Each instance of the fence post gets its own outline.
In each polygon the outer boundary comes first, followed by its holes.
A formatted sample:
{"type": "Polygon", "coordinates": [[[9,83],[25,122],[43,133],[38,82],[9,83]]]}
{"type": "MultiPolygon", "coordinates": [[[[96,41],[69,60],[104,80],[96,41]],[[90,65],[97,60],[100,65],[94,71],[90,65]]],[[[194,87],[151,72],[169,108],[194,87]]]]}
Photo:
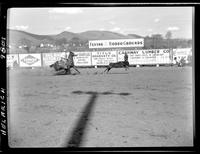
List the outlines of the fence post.
{"type": "Polygon", "coordinates": [[[44,64],[43,59],[43,53],[40,53],[41,59],[41,67],[44,67],[43,62],[44,64]]]}

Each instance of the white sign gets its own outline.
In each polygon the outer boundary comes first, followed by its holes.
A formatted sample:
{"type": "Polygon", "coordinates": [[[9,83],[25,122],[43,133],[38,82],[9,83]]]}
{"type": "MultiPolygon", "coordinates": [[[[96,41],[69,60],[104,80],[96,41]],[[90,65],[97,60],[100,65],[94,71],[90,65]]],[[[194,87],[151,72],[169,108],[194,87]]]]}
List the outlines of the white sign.
{"type": "Polygon", "coordinates": [[[91,66],[92,65],[91,60],[91,52],[74,52],[75,55],[78,55],[74,57],[74,65],[77,66],[91,66]]]}
{"type": "Polygon", "coordinates": [[[62,57],[66,57],[67,55],[67,58],[69,53],[67,52],[68,53],[64,52],[58,52],[56,53],[42,53],[43,62],[43,66],[48,66],[56,62],[57,60],[58,62],[61,58],[62,57]]]}
{"type": "MultiPolygon", "coordinates": [[[[180,61],[183,57],[186,61],[187,64],[188,62],[188,56],[191,56],[192,54],[192,48],[180,48],[176,49],[173,49],[173,57],[174,59],[176,56],[177,60],[178,61],[180,61]]],[[[175,62],[175,61],[173,58],[174,64],[175,62]]]]}
{"type": "Polygon", "coordinates": [[[109,65],[110,62],[117,62],[117,52],[115,51],[93,51],[92,54],[92,65],[109,65]]]}
{"type": "Polygon", "coordinates": [[[19,54],[20,67],[41,67],[41,54],[19,54]]]}
{"type": "Polygon", "coordinates": [[[123,51],[125,50],[119,51],[118,52],[118,61],[124,61],[124,57],[125,51],[128,55],[128,58],[129,64],[135,65],[147,64],[166,64],[171,63],[170,54],[170,50],[166,49],[150,49],[146,50],[129,50],[123,51]]]}
{"type": "Polygon", "coordinates": [[[192,49],[190,48],[176,48],[178,49],[173,49],[173,54],[176,55],[187,55],[191,54],[192,49]]]}
{"type": "Polygon", "coordinates": [[[14,67],[19,66],[18,54],[7,54],[6,56],[7,60],[6,58],[7,66],[8,67],[14,67]]]}
{"type": "Polygon", "coordinates": [[[127,47],[144,47],[144,39],[118,39],[114,40],[93,40],[89,41],[89,48],[112,48],[127,47]]]}

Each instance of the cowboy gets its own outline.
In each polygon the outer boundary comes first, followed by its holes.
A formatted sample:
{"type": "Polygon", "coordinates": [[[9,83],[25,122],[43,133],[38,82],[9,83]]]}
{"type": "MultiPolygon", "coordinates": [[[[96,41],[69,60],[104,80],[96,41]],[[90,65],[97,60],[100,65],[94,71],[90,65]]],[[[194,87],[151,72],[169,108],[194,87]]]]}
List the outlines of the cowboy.
{"type": "Polygon", "coordinates": [[[61,55],[61,58],[59,62],[59,65],[64,66],[66,65],[67,58],[63,55],[62,57],[61,55]]]}
{"type": "Polygon", "coordinates": [[[76,55],[71,51],[69,51],[69,55],[67,58],[67,56],[66,54],[67,59],[66,57],[66,65],[68,70],[70,70],[70,68],[74,66],[74,62],[73,57],[76,56],[78,55],[76,55]]]}
{"type": "Polygon", "coordinates": [[[73,57],[76,56],[78,55],[76,55],[71,51],[68,53],[72,55],[72,60],[71,58],[70,65],[73,66],[74,66],[74,62],[73,57]]]}
{"type": "Polygon", "coordinates": [[[128,61],[128,55],[125,51],[124,60],[124,61],[128,61]]]}

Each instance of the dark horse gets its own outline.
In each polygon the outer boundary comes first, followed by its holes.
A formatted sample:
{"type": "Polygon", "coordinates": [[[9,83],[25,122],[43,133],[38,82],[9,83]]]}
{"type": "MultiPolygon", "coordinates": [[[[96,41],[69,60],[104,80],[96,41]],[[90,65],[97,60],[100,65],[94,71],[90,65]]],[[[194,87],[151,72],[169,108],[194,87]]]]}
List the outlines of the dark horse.
{"type": "Polygon", "coordinates": [[[127,70],[128,67],[129,69],[129,62],[127,61],[118,61],[120,62],[113,63],[109,63],[109,64],[105,70],[104,72],[108,71],[106,72],[108,73],[109,72],[111,68],[123,67],[127,70]]]}
{"type": "Polygon", "coordinates": [[[75,69],[78,73],[80,73],[77,68],[76,68],[74,64],[73,57],[76,56],[73,52],[70,51],[68,58],[69,59],[65,59],[65,61],[63,60],[57,61],[49,66],[52,67],[56,70],[54,71],[59,71],[63,70],[62,71],[64,70],[64,73],[67,74],[71,74],[70,68],[71,70],[71,68],[75,69]]]}

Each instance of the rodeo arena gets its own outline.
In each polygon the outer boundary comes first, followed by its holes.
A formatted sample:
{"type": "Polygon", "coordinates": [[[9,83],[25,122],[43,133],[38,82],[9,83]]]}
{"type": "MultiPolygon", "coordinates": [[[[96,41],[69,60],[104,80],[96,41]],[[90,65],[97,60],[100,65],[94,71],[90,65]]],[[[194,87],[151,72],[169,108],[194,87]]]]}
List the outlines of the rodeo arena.
{"type": "Polygon", "coordinates": [[[164,147],[189,146],[193,145],[193,129],[192,74],[193,70],[192,65],[192,48],[182,48],[144,49],[144,38],[137,39],[92,40],[88,41],[88,51],[75,51],[67,50],[59,52],[31,53],[19,53],[7,55],[8,81],[10,91],[8,92],[9,98],[9,114],[10,118],[9,127],[10,132],[9,137],[9,145],[12,147],[98,147],[164,147]]]}

